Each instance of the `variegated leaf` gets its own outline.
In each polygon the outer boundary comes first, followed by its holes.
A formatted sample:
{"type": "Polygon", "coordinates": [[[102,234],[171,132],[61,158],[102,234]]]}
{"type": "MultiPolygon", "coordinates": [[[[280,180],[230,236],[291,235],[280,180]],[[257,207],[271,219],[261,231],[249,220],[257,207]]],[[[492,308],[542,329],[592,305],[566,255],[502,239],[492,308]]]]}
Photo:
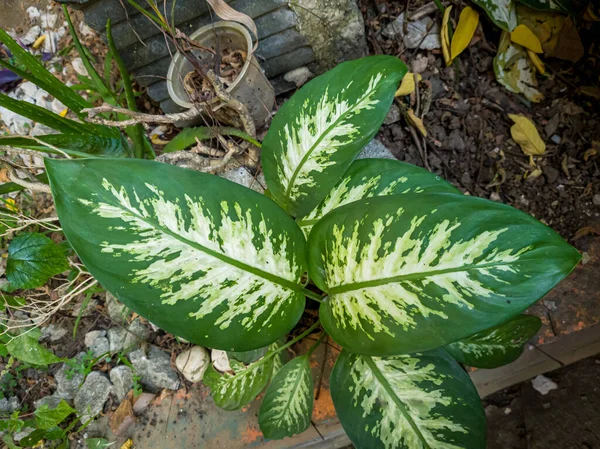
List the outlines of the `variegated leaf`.
{"type": "Polygon", "coordinates": [[[567,14],[573,14],[576,10],[571,0],[517,0],[518,2],[535,9],[545,11],[559,11],[563,12],[567,14]]]}
{"type": "Polygon", "coordinates": [[[303,311],[305,301],[300,283],[306,268],[304,253],[305,242],[301,230],[273,201],[261,195],[218,177],[155,162],[135,160],[97,159],[59,161],[45,159],[60,221],[67,239],[95,278],[128,307],[162,328],[195,343],[218,349],[244,351],[266,346],[285,334],[295,325],[303,311]]]}
{"type": "Polygon", "coordinates": [[[518,94],[522,94],[531,101],[538,102],[544,98],[542,93],[537,90],[538,85],[535,67],[528,55],[526,49],[511,42],[509,33],[503,32],[501,36],[498,52],[494,60],[493,64],[496,80],[508,90],[518,94]]]}
{"type": "Polygon", "coordinates": [[[296,217],[305,215],[319,203],[337,182],[363,147],[371,140],[385,118],[400,80],[406,71],[404,63],[397,58],[389,56],[373,56],[340,64],[333,69],[309,82],[297,92],[279,109],[263,142],[262,159],[265,177],[270,192],[275,201],[291,214],[296,217]]]}
{"type": "Polygon", "coordinates": [[[260,428],[266,438],[273,439],[279,439],[303,432],[309,427],[313,406],[313,382],[308,355],[295,358],[286,364],[275,376],[267,389],[259,411],[258,420],[260,428]]]}
{"type": "Polygon", "coordinates": [[[506,31],[512,31],[518,24],[514,0],[473,0],[473,3],[483,8],[489,17],[497,26],[506,31]]]}
{"type": "Polygon", "coordinates": [[[344,176],[321,203],[306,216],[296,220],[307,238],[314,225],[326,214],[339,207],[369,197],[412,193],[421,194],[439,192],[456,193],[460,195],[460,191],[440,177],[426,170],[416,166],[395,160],[385,159],[363,159],[354,161],[344,176]]]}
{"type": "Polygon", "coordinates": [[[356,449],[485,449],[486,418],[479,397],[467,374],[445,351],[439,349],[427,352],[381,358],[355,354],[343,350],[331,374],[331,393],[337,414],[343,427],[356,449]]]}
{"type": "Polygon", "coordinates": [[[221,374],[211,365],[204,374],[203,381],[211,390],[212,397],[216,405],[225,410],[236,410],[251,402],[264,388],[267,384],[272,375],[273,367],[273,356],[264,360],[260,360],[247,366],[235,360],[230,360],[231,367],[234,372],[233,374],[228,372],[221,374]]]}
{"type": "Polygon", "coordinates": [[[315,284],[330,295],[320,306],[321,321],[326,331],[343,347],[357,353],[373,355],[392,355],[436,348],[496,325],[522,311],[545,294],[572,270],[580,259],[580,254],[552,230],[528,215],[506,205],[468,196],[435,193],[427,195],[396,195],[362,200],[335,210],[316,223],[309,237],[309,274],[315,284]]]}
{"type": "Polygon", "coordinates": [[[445,350],[460,363],[477,368],[495,368],[509,363],[517,359],[523,353],[525,343],[538,332],[541,326],[541,321],[537,316],[519,315],[510,320],[497,326],[485,330],[469,337],[445,346],[445,350]]]}

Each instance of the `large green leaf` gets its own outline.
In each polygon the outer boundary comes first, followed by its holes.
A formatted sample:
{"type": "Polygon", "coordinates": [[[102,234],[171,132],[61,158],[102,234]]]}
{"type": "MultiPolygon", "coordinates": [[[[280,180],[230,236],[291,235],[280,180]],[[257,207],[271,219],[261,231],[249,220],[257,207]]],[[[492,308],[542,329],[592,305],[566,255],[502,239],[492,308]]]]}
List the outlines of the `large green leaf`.
{"type": "Polygon", "coordinates": [[[428,352],[382,358],[353,354],[343,350],[331,374],[331,394],[339,420],[356,449],[484,449],[486,444],[486,428],[485,417],[479,397],[467,374],[450,356],[441,349],[428,352]]]}
{"type": "Polygon", "coordinates": [[[113,157],[124,157],[129,155],[130,151],[129,145],[123,136],[120,134],[116,137],[104,137],[92,134],[83,134],[52,134],[37,137],[40,141],[52,146],[46,146],[33,139],[20,136],[0,136],[0,145],[30,149],[55,154],[61,154],[53,148],[54,147],[71,156],[88,157],[91,155],[113,157]]]}
{"type": "Polygon", "coordinates": [[[366,198],[377,196],[387,196],[397,194],[427,194],[435,192],[460,193],[460,191],[440,177],[426,170],[416,166],[395,160],[385,159],[363,159],[354,161],[342,178],[319,205],[304,217],[297,219],[298,224],[307,237],[313,227],[324,215],[339,207],[366,198]]]}
{"type": "Polygon", "coordinates": [[[235,360],[230,359],[230,363],[233,373],[228,372],[221,374],[211,365],[204,374],[203,381],[211,390],[212,397],[216,405],[226,410],[236,410],[251,402],[264,388],[272,376],[274,357],[270,357],[262,359],[247,366],[235,360]]]}
{"type": "Polygon", "coordinates": [[[309,238],[309,273],[316,285],[330,295],[320,308],[321,321],[327,332],[343,347],[357,353],[373,355],[391,355],[432,349],[463,338],[503,322],[526,308],[544,295],[573,269],[580,259],[580,254],[551,229],[524,213],[505,205],[478,198],[451,194],[379,196],[335,209],[314,226],[309,238]]]}
{"type": "Polygon", "coordinates": [[[55,408],[51,409],[48,404],[45,404],[39,408],[34,412],[37,428],[46,430],[58,425],[66,419],[70,415],[76,411],[68,405],[64,400],[62,400],[55,408]]]}
{"type": "Polygon", "coordinates": [[[8,250],[8,256],[6,268],[6,276],[12,289],[27,289],[39,287],[45,283],[48,279],[69,269],[69,263],[64,248],[53,242],[50,238],[38,233],[21,233],[10,242],[8,250]]]}
{"type": "Polygon", "coordinates": [[[567,14],[574,14],[576,10],[571,0],[515,0],[527,6],[538,10],[547,11],[558,11],[563,12],[567,14]]]}
{"type": "Polygon", "coordinates": [[[445,346],[445,350],[451,354],[459,363],[478,368],[495,368],[509,363],[517,359],[523,352],[525,343],[538,332],[542,324],[538,317],[525,315],[518,315],[510,320],[497,326],[485,330],[469,337],[445,346]]]}
{"type": "Polygon", "coordinates": [[[483,8],[489,17],[497,26],[506,31],[512,31],[517,25],[516,7],[513,0],[473,0],[473,3],[483,8]]]}
{"type": "Polygon", "coordinates": [[[355,157],[377,132],[389,109],[399,82],[407,70],[403,62],[397,58],[389,56],[374,56],[343,63],[306,84],[279,109],[263,142],[262,161],[266,180],[270,193],[277,202],[293,216],[303,216],[315,207],[338,181],[355,157]]]}
{"type": "Polygon", "coordinates": [[[38,341],[41,333],[38,328],[15,337],[5,345],[10,355],[20,361],[34,365],[44,366],[62,361],[62,359],[58,357],[52,352],[41,345],[38,341]]]}
{"type": "Polygon", "coordinates": [[[260,428],[266,438],[273,439],[279,439],[303,432],[310,426],[313,403],[314,388],[308,354],[296,358],[286,364],[275,376],[266,391],[259,413],[258,420],[260,428]]]}
{"type": "Polygon", "coordinates": [[[305,302],[301,282],[306,267],[304,251],[305,243],[301,230],[273,201],[255,192],[218,177],[151,161],[121,159],[45,160],[60,221],[67,239],[95,278],[124,304],[163,329],[198,344],[225,350],[245,351],[266,346],[293,328],[303,311],[305,302]]]}

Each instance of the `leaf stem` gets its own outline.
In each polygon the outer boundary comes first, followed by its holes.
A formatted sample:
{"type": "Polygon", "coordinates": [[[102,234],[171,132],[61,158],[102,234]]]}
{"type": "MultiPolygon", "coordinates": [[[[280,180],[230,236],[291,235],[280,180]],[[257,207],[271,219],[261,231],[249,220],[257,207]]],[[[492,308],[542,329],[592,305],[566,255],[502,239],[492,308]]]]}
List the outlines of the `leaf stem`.
{"type": "Polygon", "coordinates": [[[304,288],[303,291],[304,295],[320,303],[322,303],[324,299],[323,296],[306,288],[304,288]]]}
{"type": "Polygon", "coordinates": [[[323,341],[328,335],[328,333],[327,332],[323,330],[323,333],[317,341],[313,345],[306,354],[309,358],[311,355],[314,351],[323,341]]]}
{"type": "Polygon", "coordinates": [[[308,335],[320,325],[320,320],[317,320],[312,326],[302,333],[287,343],[276,350],[276,351],[272,352],[256,363],[263,363],[280,352],[286,349],[292,345],[299,341],[308,335]]]}

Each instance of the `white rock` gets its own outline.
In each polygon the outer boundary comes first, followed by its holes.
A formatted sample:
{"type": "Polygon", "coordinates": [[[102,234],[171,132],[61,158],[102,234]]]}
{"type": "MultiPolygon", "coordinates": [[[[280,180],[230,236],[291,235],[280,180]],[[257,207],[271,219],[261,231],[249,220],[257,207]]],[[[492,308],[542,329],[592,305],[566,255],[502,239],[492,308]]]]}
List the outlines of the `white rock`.
{"type": "Polygon", "coordinates": [[[55,26],[57,21],[58,15],[47,11],[42,13],[41,14],[41,25],[43,28],[50,29],[54,29],[55,26]]]}
{"type": "Polygon", "coordinates": [[[396,159],[389,149],[382,144],[379,140],[374,139],[358,154],[357,159],[375,158],[392,159],[396,159]]]}
{"type": "Polygon", "coordinates": [[[403,41],[407,48],[411,49],[418,48],[427,50],[431,50],[441,48],[440,33],[439,23],[434,23],[430,17],[426,16],[417,21],[409,21],[407,25],[407,33],[404,35],[404,12],[397,17],[395,21],[390,24],[383,30],[382,34],[389,38],[394,38],[398,36],[402,37],[403,41]]]}
{"type": "Polygon", "coordinates": [[[37,21],[40,17],[41,14],[37,7],[31,6],[26,10],[30,20],[33,22],[37,21]]]}
{"type": "Polygon", "coordinates": [[[547,395],[550,391],[558,388],[557,384],[548,378],[543,375],[539,375],[531,380],[533,388],[537,391],[543,395],[547,395]]]}
{"type": "Polygon", "coordinates": [[[84,76],[88,76],[88,72],[83,63],[82,59],[80,57],[76,57],[78,58],[73,59],[72,64],[73,67],[76,72],[80,75],[84,76]]]}
{"type": "Polygon", "coordinates": [[[35,93],[33,97],[34,100],[36,105],[44,108],[49,109],[51,106],[50,102],[48,99],[50,96],[50,94],[42,89],[38,89],[35,93]]]}
{"type": "Polygon", "coordinates": [[[24,45],[29,46],[33,44],[40,35],[41,31],[41,27],[37,25],[34,25],[21,40],[24,45]]]}
{"type": "Polygon", "coordinates": [[[427,69],[428,63],[428,57],[424,55],[420,55],[413,59],[411,63],[411,68],[413,73],[422,73],[427,69]]]}
{"type": "Polygon", "coordinates": [[[57,30],[56,29],[56,33],[58,40],[62,39],[67,33],[67,29],[64,25],[57,30]]]}
{"type": "Polygon", "coordinates": [[[53,112],[57,114],[61,114],[66,108],[66,106],[59,100],[55,98],[51,103],[51,108],[53,112]]]}
{"type": "Polygon", "coordinates": [[[204,347],[195,346],[178,355],[175,363],[177,368],[187,380],[194,383],[202,380],[204,374],[210,363],[210,359],[208,351],[204,347]]]}
{"type": "Polygon", "coordinates": [[[95,34],[93,30],[84,22],[82,22],[84,21],[80,22],[79,31],[82,36],[86,37],[91,36],[95,34]]]}
{"type": "Polygon", "coordinates": [[[283,76],[286,81],[294,83],[297,87],[301,87],[303,85],[309,80],[315,76],[308,68],[304,66],[305,67],[300,67],[288,72],[283,76]]]}
{"type": "Polygon", "coordinates": [[[21,99],[26,100],[27,98],[31,99],[35,99],[37,93],[40,88],[30,81],[26,81],[20,85],[16,90],[15,94],[16,94],[17,98],[21,97],[21,99]]]}
{"type": "Polygon", "coordinates": [[[46,33],[47,37],[44,41],[43,46],[43,51],[47,53],[56,53],[58,40],[59,38],[57,33],[53,31],[49,31],[46,33]]]}
{"type": "Polygon", "coordinates": [[[214,368],[221,372],[230,371],[231,367],[229,361],[226,351],[211,349],[211,357],[214,368]]]}

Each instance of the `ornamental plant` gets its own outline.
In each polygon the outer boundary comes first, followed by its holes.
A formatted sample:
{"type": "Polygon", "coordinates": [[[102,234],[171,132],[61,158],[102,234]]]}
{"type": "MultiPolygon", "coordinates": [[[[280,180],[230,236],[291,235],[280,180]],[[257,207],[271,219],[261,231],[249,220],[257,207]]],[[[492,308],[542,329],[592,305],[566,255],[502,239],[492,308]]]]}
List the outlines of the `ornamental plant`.
{"type": "Polygon", "coordinates": [[[91,273],[123,303],[163,329],[199,345],[233,352],[230,372],[220,373],[211,367],[203,377],[218,405],[228,410],[243,407],[267,387],[258,420],[266,438],[281,438],[304,431],[309,426],[313,400],[313,383],[308,352],[283,364],[283,350],[319,328],[343,348],[332,372],[331,393],[340,421],[356,448],[485,448],[485,418],[477,392],[459,362],[475,366],[497,366],[515,359],[540,324],[536,318],[518,315],[566,276],[580,260],[580,254],[552,230],[526,214],[502,204],[468,196],[430,172],[395,160],[354,159],[379,129],[407,67],[391,56],[374,56],[342,64],[305,85],[279,109],[262,144],[262,162],[268,190],[265,196],[215,176],[145,160],[121,159],[45,160],[60,221],[67,239],[91,273]],[[296,327],[309,297],[319,302],[319,321],[295,332],[296,337],[286,342],[285,336],[296,327]]]}

